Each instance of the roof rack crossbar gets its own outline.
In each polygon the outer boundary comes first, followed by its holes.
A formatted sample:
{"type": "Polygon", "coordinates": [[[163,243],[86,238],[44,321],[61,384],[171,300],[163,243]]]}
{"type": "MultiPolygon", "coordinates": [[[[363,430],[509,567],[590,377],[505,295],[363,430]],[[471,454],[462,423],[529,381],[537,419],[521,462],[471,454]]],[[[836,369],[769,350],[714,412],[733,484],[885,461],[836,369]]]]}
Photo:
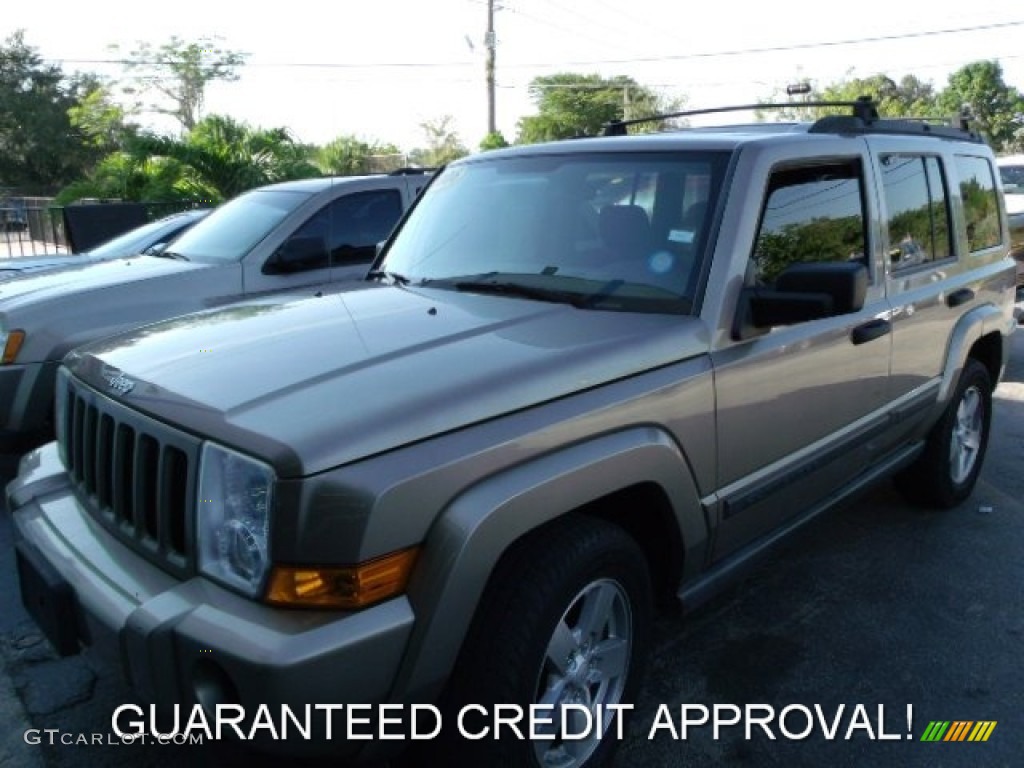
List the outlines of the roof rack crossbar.
{"type": "Polygon", "coordinates": [[[436,169],[432,167],[401,167],[388,172],[387,175],[392,176],[417,175],[421,175],[435,171],[436,169]]]}
{"type": "Polygon", "coordinates": [[[868,97],[861,97],[854,101],[811,101],[750,104],[681,111],[625,120],[611,121],[605,125],[603,135],[608,136],[619,136],[626,135],[626,128],[633,125],[691,116],[740,111],[780,109],[791,109],[797,107],[850,107],[853,111],[853,115],[867,123],[878,119],[877,104],[868,97]]]}

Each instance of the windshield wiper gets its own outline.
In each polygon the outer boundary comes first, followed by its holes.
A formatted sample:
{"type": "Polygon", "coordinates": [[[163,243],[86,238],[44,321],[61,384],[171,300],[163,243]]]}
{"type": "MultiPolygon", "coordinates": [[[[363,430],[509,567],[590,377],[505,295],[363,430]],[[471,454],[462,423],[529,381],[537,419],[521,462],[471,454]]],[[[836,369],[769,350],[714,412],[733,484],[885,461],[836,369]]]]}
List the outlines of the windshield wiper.
{"type": "Polygon", "coordinates": [[[409,278],[399,273],[385,270],[376,269],[374,270],[370,270],[367,274],[367,278],[372,279],[378,279],[385,278],[390,280],[391,284],[407,285],[411,282],[409,278]]]}
{"type": "Polygon", "coordinates": [[[580,308],[587,306],[587,297],[574,292],[558,290],[508,281],[490,281],[486,282],[470,281],[459,281],[452,284],[457,291],[502,295],[567,304],[580,308]]]}
{"type": "Polygon", "coordinates": [[[183,254],[173,251],[164,250],[156,253],[149,254],[157,257],[166,258],[188,262],[190,259],[183,254]]]}

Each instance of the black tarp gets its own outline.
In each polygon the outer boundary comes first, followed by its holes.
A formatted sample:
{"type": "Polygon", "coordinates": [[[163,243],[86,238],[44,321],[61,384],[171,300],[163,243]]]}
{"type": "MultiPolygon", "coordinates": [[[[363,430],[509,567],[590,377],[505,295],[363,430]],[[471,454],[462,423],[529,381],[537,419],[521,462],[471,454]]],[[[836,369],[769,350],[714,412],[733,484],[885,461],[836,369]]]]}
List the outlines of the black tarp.
{"type": "Polygon", "coordinates": [[[146,207],[140,203],[105,203],[101,204],[77,204],[64,207],[63,212],[67,243],[72,253],[88,250],[116,236],[147,222],[146,207]]]}

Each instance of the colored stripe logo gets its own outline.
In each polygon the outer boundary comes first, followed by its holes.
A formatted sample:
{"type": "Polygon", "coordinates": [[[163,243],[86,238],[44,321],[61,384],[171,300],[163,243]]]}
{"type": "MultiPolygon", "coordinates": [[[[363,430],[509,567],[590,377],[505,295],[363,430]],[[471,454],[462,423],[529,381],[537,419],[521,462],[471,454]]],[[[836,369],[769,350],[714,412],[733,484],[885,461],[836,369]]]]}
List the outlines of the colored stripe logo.
{"type": "Polygon", "coordinates": [[[998,721],[931,721],[922,735],[920,740],[929,742],[946,741],[952,741],[959,742],[963,741],[982,742],[988,740],[996,726],[998,721]]]}

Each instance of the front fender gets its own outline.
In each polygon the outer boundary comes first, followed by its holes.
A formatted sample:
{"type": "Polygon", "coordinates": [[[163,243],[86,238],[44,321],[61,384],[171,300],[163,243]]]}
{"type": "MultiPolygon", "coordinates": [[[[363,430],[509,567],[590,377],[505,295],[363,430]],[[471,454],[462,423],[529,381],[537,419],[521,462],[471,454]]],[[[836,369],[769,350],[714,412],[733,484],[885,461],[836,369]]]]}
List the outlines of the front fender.
{"type": "Polygon", "coordinates": [[[409,701],[437,696],[453,668],[465,636],[492,571],[507,547],[525,534],[571,510],[635,484],[653,482],[660,486],[670,501],[684,543],[686,563],[699,564],[707,541],[707,526],[693,477],[677,445],[667,433],[654,427],[637,427],[606,435],[543,456],[482,480],[453,499],[430,529],[409,595],[417,621],[392,694],[393,701],[409,701]]]}

